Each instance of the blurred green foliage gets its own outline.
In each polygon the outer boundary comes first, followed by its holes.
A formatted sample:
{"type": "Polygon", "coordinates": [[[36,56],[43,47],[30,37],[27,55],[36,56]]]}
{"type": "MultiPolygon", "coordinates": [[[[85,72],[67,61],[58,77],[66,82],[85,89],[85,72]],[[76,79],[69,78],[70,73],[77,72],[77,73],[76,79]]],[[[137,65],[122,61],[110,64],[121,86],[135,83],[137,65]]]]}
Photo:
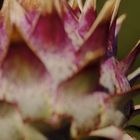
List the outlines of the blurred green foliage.
{"type": "MultiPolygon", "coordinates": [[[[124,14],[124,12],[127,16],[126,19],[123,24],[123,25],[119,34],[118,43],[119,41],[118,48],[118,58],[121,59],[129,53],[129,52],[137,42],[140,38],[140,0],[122,0],[121,5],[120,3],[119,15],[124,14]]],[[[106,0],[97,0],[97,5],[99,10],[103,5],[106,0]]],[[[133,69],[133,70],[138,66],[140,66],[140,55],[137,59],[137,60],[133,69]]]]}
{"type": "MultiPolygon", "coordinates": [[[[118,51],[119,49],[118,56],[119,58],[123,58],[123,56],[127,55],[132,48],[137,42],[140,38],[140,0],[133,0],[135,1],[129,0],[122,0],[122,2],[120,8],[120,13],[126,13],[127,15],[127,17],[123,25],[119,35],[119,47],[118,51]]],[[[133,69],[131,70],[133,70],[139,66],[140,66],[140,55],[137,59],[137,60],[133,69]]],[[[140,83],[140,80],[139,81],[140,83]]]]}
{"type": "MultiPolygon", "coordinates": [[[[140,0],[122,0],[122,2],[120,8],[120,13],[118,14],[125,13],[127,14],[127,17],[125,21],[119,34],[119,40],[118,57],[121,58],[122,58],[129,53],[129,52],[137,42],[140,38],[140,0]]],[[[136,125],[140,126],[140,115],[139,115],[129,122],[130,125],[136,125]]],[[[127,131],[129,132],[139,140],[140,138],[140,132],[138,131],[130,130],[132,131],[127,131]]],[[[134,67],[133,66],[132,71],[138,67],[139,65],[140,67],[140,54],[136,61],[134,67]]],[[[136,99],[135,97],[135,103],[136,103],[140,104],[140,97],[139,95],[136,99]]],[[[136,83],[140,83],[140,79],[139,81],[136,83]]]]}
{"type": "MultiPolygon", "coordinates": [[[[127,16],[126,19],[123,24],[123,25],[119,34],[118,41],[118,59],[123,59],[130,51],[135,45],[140,38],[140,0],[122,0],[119,11],[119,15],[123,14],[124,12],[127,16]]],[[[129,122],[129,125],[135,125],[140,126],[140,115],[136,117],[129,122]]],[[[128,130],[128,133],[130,133],[134,136],[139,140],[140,140],[140,130],[136,131],[132,130],[128,130]]],[[[131,71],[135,70],[138,67],[140,67],[140,54],[136,61],[134,65],[134,66],[131,71]]],[[[103,3],[107,0],[97,0],[98,7],[98,11],[103,5],[103,3]]],[[[136,104],[140,104],[140,95],[136,97],[134,101],[136,104]]],[[[139,80],[137,83],[139,83],[140,85],[140,77],[139,80]]]]}

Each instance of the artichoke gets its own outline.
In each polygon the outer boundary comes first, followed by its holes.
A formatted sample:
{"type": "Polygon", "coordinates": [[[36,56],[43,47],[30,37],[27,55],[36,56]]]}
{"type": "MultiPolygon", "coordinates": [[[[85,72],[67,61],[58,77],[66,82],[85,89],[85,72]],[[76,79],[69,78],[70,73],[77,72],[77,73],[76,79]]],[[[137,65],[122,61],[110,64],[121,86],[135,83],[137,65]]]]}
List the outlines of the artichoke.
{"type": "Polygon", "coordinates": [[[4,0],[0,13],[0,102],[0,140],[73,140],[86,139],[134,140],[134,138],[128,135],[125,130],[128,126],[128,121],[140,113],[140,106],[133,103],[133,98],[139,94],[140,90],[140,85],[135,85],[134,82],[140,75],[140,68],[130,74],[130,69],[134,62],[140,51],[140,40],[128,55],[123,60],[118,60],[116,56],[117,52],[117,41],[118,33],[125,18],[125,13],[118,18],[118,11],[121,0],[107,0],[98,15],[96,8],[96,0],[85,0],[87,1],[78,0],[4,0]]]}

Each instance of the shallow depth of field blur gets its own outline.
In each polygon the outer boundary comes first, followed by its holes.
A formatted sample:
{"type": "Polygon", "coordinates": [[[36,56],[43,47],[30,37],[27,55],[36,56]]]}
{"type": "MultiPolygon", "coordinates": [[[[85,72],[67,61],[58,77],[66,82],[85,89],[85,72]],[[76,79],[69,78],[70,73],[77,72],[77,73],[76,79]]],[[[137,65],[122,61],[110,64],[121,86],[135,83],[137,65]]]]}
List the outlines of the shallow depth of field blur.
{"type": "MultiPolygon", "coordinates": [[[[120,32],[119,35],[118,42],[118,58],[120,59],[127,55],[132,48],[137,42],[140,38],[140,0],[122,0],[119,11],[119,15],[124,14],[128,15],[127,16],[124,22],[120,32]]],[[[98,10],[102,7],[103,3],[107,0],[97,0],[98,10]]],[[[133,66],[132,71],[139,66],[140,66],[140,54],[139,57],[138,57],[134,67],[133,66]]],[[[140,84],[140,79],[139,82],[140,84]]]]}
{"type": "MultiPolygon", "coordinates": [[[[121,58],[129,52],[132,47],[136,43],[139,38],[140,40],[140,0],[123,0],[120,9],[120,13],[127,13],[127,17],[124,23],[121,31],[119,35],[119,48],[118,57],[121,58]]],[[[134,124],[140,126],[140,115],[138,116],[129,123],[134,124]]],[[[132,70],[139,66],[140,68],[140,54],[135,64],[135,65],[132,70]]],[[[137,139],[139,140],[140,138],[140,129],[139,127],[139,132],[136,133],[134,132],[133,131],[134,135],[137,135],[137,139]]],[[[135,102],[140,104],[140,94],[135,100],[135,102]]],[[[140,77],[139,80],[137,83],[139,83],[140,85],[140,77]]]]}
{"type": "MultiPolygon", "coordinates": [[[[118,59],[122,59],[125,55],[127,55],[132,48],[137,42],[140,38],[140,0],[122,0],[119,11],[119,15],[123,13],[126,13],[127,16],[125,21],[124,21],[123,25],[119,34],[118,43],[118,59]]],[[[132,130],[131,133],[133,133],[135,137],[139,140],[140,140],[140,115],[139,115],[133,119],[130,123],[130,125],[135,125],[139,126],[136,132],[132,130]]],[[[131,71],[132,71],[138,67],[139,66],[140,68],[140,54],[135,64],[131,71]]],[[[106,0],[97,0],[98,8],[99,9],[100,9],[105,1],[106,0]]],[[[135,98],[135,103],[139,103],[140,105],[140,95],[135,98]]],[[[137,83],[138,84],[140,84],[140,77],[139,80],[137,83]]],[[[129,130],[128,132],[130,132],[129,130]]]]}
{"type": "MultiPolygon", "coordinates": [[[[118,59],[122,59],[123,57],[127,55],[132,48],[137,42],[140,38],[140,0],[122,0],[121,5],[119,11],[119,15],[125,13],[126,13],[127,16],[125,21],[124,21],[123,25],[119,34],[118,43],[118,56],[117,54],[118,59]]],[[[139,126],[140,128],[140,114],[139,116],[133,119],[130,123],[131,124],[135,124],[139,126]]],[[[138,67],[139,66],[140,68],[140,54],[139,57],[138,57],[134,67],[133,67],[131,71],[132,71],[138,67]]],[[[98,10],[101,8],[103,4],[106,0],[97,0],[98,10]]],[[[139,127],[139,132],[133,132],[134,135],[137,136],[137,139],[140,140],[140,129],[139,127]]],[[[135,103],[139,103],[140,105],[140,95],[135,99],[135,103]]],[[[140,85],[140,77],[139,80],[137,83],[139,83],[140,85]]],[[[0,4],[1,4],[3,0],[0,0],[0,4]]]]}

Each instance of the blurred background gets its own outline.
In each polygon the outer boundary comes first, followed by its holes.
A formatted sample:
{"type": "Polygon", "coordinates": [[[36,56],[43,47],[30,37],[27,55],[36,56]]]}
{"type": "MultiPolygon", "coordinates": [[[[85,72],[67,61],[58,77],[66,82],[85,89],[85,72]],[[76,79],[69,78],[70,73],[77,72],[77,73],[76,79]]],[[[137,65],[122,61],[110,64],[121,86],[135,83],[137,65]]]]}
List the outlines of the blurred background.
{"type": "MultiPolygon", "coordinates": [[[[140,0],[122,0],[122,3],[120,7],[120,13],[126,13],[127,15],[127,17],[123,25],[119,35],[119,51],[118,56],[119,58],[123,58],[123,56],[127,55],[127,54],[132,48],[140,38],[140,0]]],[[[136,125],[136,127],[131,127],[131,131],[128,132],[131,132],[136,136],[138,140],[140,140],[140,115],[136,117],[131,121],[130,120],[130,125],[132,126],[136,125]],[[134,131],[135,130],[137,131],[134,131]]],[[[135,63],[134,68],[133,66],[132,71],[138,67],[139,66],[140,68],[140,54],[135,63]]],[[[136,104],[140,104],[140,95],[135,98],[135,102],[136,104]]],[[[139,83],[140,85],[140,81],[139,79],[137,83],[139,83]]]]}
{"type": "MultiPolygon", "coordinates": [[[[119,15],[126,13],[127,15],[127,17],[124,23],[123,24],[122,28],[119,34],[118,42],[118,59],[121,59],[129,53],[129,52],[135,45],[140,38],[140,0],[122,0],[119,12],[119,15]]],[[[140,140],[140,114],[139,116],[134,118],[130,123],[132,125],[137,125],[138,127],[136,128],[132,127],[134,128],[130,131],[136,136],[138,140],[140,140]],[[134,131],[135,130],[137,131],[134,131]]],[[[140,54],[136,61],[134,67],[133,66],[132,71],[138,67],[139,65],[140,67],[140,54]]],[[[97,0],[98,11],[103,5],[103,3],[107,0],[97,0]]],[[[135,97],[135,103],[137,104],[139,103],[140,105],[140,97],[139,95],[136,99],[135,97]]],[[[0,8],[1,6],[4,0],[0,0],[0,8]]],[[[140,80],[136,83],[139,83],[140,85],[140,80]]]]}
{"type": "MultiPolygon", "coordinates": [[[[137,42],[140,38],[140,0],[122,0],[119,11],[119,15],[120,15],[124,13],[127,15],[126,19],[123,24],[123,25],[119,34],[119,36],[118,43],[119,41],[118,48],[118,58],[121,59],[129,53],[129,52],[137,42]]],[[[106,0],[97,0],[98,10],[101,8],[106,0]]],[[[133,70],[138,66],[140,66],[140,55],[137,59],[137,60],[133,69],[133,70]]]]}
{"type": "MultiPolygon", "coordinates": [[[[140,38],[140,0],[122,0],[119,11],[119,15],[126,13],[127,15],[126,19],[123,24],[123,25],[119,34],[118,43],[119,41],[118,48],[118,59],[121,59],[129,53],[130,51],[135,45],[140,38]]],[[[127,129],[129,134],[130,133],[134,135],[138,140],[140,140],[140,114],[129,122],[130,126],[131,124],[131,128],[129,129],[127,129]]],[[[135,63],[134,66],[131,71],[135,70],[139,65],[140,68],[140,54],[135,63]]],[[[97,0],[98,10],[102,7],[103,3],[107,0],[97,0]]],[[[140,95],[136,97],[134,101],[136,105],[137,104],[140,104],[140,95]]],[[[139,80],[138,79],[137,84],[139,83],[140,85],[140,77],[139,80]]]]}

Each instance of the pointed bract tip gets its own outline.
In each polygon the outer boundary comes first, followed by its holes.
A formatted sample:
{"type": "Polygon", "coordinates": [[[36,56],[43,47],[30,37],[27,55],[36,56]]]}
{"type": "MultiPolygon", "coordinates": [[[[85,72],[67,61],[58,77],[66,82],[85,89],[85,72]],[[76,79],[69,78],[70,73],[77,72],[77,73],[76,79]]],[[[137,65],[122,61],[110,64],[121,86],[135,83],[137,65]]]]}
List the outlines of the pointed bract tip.
{"type": "Polygon", "coordinates": [[[63,4],[61,4],[63,0],[15,0],[20,4],[24,7],[24,8],[28,10],[29,9],[36,10],[40,12],[41,13],[46,13],[46,12],[48,13],[52,13],[54,9],[57,10],[58,13],[61,13],[61,5],[63,4]]]}
{"type": "Polygon", "coordinates": [[[125,20],[127,15],[125,14],[121,15],[121,16],[117,18],[116,25],[115,33],[115,37],[117,37],[118,34],[124,21],[125,20]]]}
{"type": "Polygon", "coordinates": [[[70,6],[74,9],[76,8],[76,7],[80,9],[81,12],[83,8],[83,5],[82,0],[69,0],[68,2],[70,6]]]}
{"type": "Polygon", "coordinates": [[[116,107],[117,108],[121,108],[127,103],[129,103],[127,102],[133,99],[137,96],[140,95],[140,84],[133,86],[130,90],[122,94],[110,96],[112,97],[110,99],[115,103],[116,107]]]}
{"type": "Polygon", "coordinates": [[[94,12],[96,9],[96,0],[86,0],[84,5],[82,13],[86,13],[86,12],[89,8],[93,8],[94,12]]]}
{"type": "MultiPolygon", "coordinates": [[[[110,25],[111,26],[114,20],[115,20],[118,13],[118,11],[120,4],[121,0],[114,0],[114,4],[114,8],[111,20],[110,25]]],[[[112,0],[112,1],[113,1],[113,0],[112,0]]]]}
{"type": "Polygon", "coordinates": [[[117,14],[117,10],[118,2],[116,5],[116,0],[107,0],[107,1],[104,5],[95,21],[89,30],[85,35],[84,37],[86,41],[87,40],[95,30],[99,24],[100,25],[102,23],[109,21],[112,19],[113,22],[115,15],[117,14]]]}
{"type": "Polygon", "coordinates": [[[136,59],[140,52],[140,39],[135,46],[130,52],[120,63],[120,68],[121,68],[123,73],[128,74],[128,73],[130,69],[134,63],[136,59]]]}
{"type": "Polygon", "coordinates": [[[86,64],[93,63],[93,62],[101,59],[101,57],[102,59],[105,53],[104,49],[100,48],[102,49],[99,49],[93,52],[87,52],[84,59],[84,64],[86,64]]]}
{"type": "Polygon", "coordinates": [[[135,110],[140,109],[140,105],[135,105],[134,108],[135,110]]]}
{"type": "Polygon", "coordinates": [[[127,76],[127,78],[130,84],[133,85],[136,80],[140,77],[140,67],[138,67],[138,68],[127,76]]]}
{"type": "Polygon", "coordinates": [[[140,39],[139,39],[136,45],[137,46],[139,46],[140,44],[140,39]]]}
{"type": "Polygon", "coordinates": [[[83,5],[82,0],[77,0],[78,5],[81,11],[82,11],[83,7],[83,5]]]}
{"type": "Polygon", "coordinates": [[[127,15],[126,14],[122,14],[119,18],[118,16],[117,23],[118,24],[122,24],[124,20],[125,20],[127,15]]]}

